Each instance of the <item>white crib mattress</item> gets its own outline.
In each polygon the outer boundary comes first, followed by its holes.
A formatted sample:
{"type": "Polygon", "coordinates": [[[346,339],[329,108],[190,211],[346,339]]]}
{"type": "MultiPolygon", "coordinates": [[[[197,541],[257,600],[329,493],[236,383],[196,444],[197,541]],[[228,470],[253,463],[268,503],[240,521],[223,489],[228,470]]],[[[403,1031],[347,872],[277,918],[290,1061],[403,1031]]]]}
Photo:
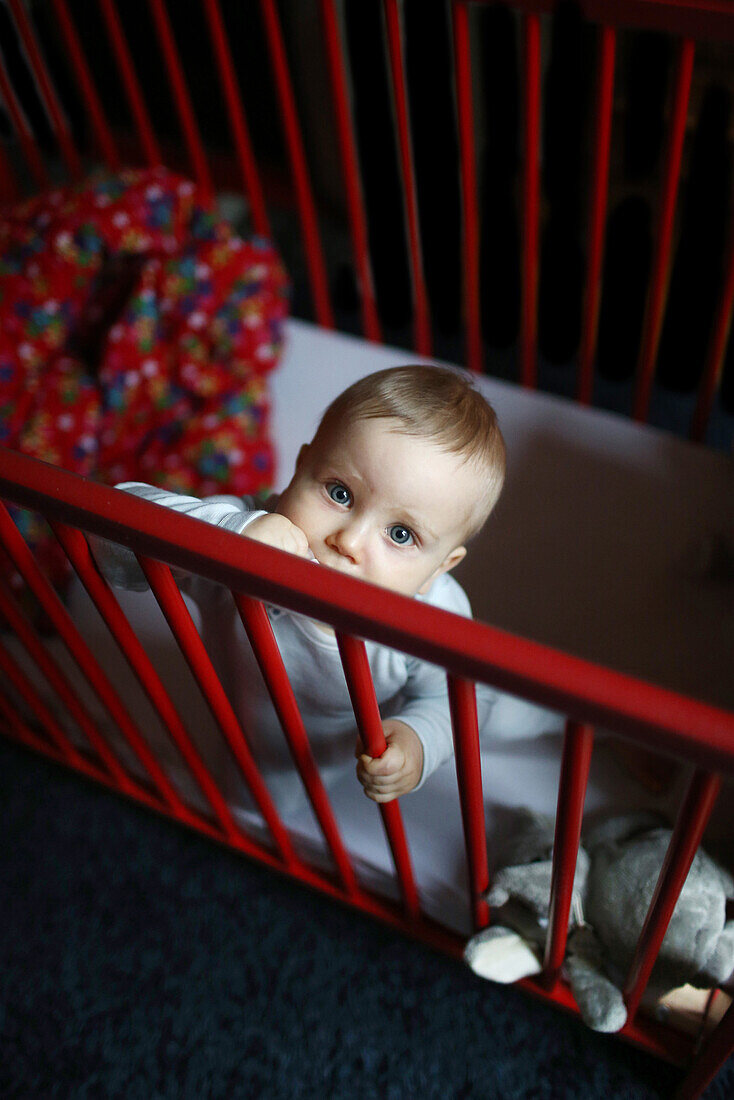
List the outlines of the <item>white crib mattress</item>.
{"type": "MultiPolygon", "coordinates": [[[[568,402],[482,378],[478,383],[497,409],[509,450],[509,476],[502,500],[459,575],[479,619],[725,706],[734,707],[732,665],[734,614],[731,595],[692,577],[686,556],[702,532],[716,531],[731,520],[732,465],[729,459],[615,416],[577,408],[568,402]]],[[[278,489],[286,485],[300,444],[310,439],[324,406],[349,383],[371,371],[414,359],[404,353],[292,320],[287,351],[273,381],[273,431],[279,453],[278,489]]],[[[461,933],[471,932],[463,838],[454,764],[449,762],[419,791],[401,800],[417,883],[425,913],[461,933]]],[[[554,815],[562,744],[559,717],[548,714],[534,739],[481,745],[491,864],[519,804],[554,815]]],[[[156,664],[203,756],[216,775],[226,766],[205,705],[150,593],[120,593],[121,601],[156,664]]],[[[397,899],[399,893],[377,806],[364,797],[352,771],[329,793],[345,840],[363,884],[397,899]]],[[[85,594],[78,585],[72,593],[71,610],[128,707],[186,792],[187,785],[179,759],[85,594]]],[[[585,809],[587,816],[645,806],[673,815],[688,774],[682,772],[674,790],[657,801],[623,773],[602,737],[595,748],[585,809]]],[[[315,863],[329,862],[312,813],[307,805],[285,816],[298,847],[315,863]]],[[[730,799],[723,796],[710,835],[731,835],[730,799]]],[[[74,681],[79,681],[62,645],[51,641],[56,657],[74,681]]],[[[107,720],[89,690],[79,684],[79,693],[102,724],[107,720]]],[[[261,829],[257,816],[239,807],[241,822],[256,833],[261,829]]],[[[17,658],[31,671],[19,646],[17,658]]]]}

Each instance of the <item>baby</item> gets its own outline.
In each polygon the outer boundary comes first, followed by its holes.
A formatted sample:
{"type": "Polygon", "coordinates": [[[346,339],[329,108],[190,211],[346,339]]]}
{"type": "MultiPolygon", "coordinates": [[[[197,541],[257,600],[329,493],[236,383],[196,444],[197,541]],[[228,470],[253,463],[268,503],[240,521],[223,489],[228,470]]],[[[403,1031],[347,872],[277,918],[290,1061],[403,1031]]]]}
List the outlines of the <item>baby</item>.
{"type": "MultiPolygon", "coordinates": [[[[480,530],[500,495],[505,475],[505,448],[494,411],[462,372],[433,367],[405,366],[376,372],[350,386],[328,407],[311,442],[301,447],[292,479],[280,498],[272,498],[265,510],[255,509],[250,499],[224,496],[196,500],[135,482],[117,487],[371,583],[470,617],[468,598],[449,572],[466,556],[466,544],[480,530]]],[[[347,741],[357,745],[357,776],[369,798],[384,803],[415,789],[453,752],[444,670],[369,642],[367,648],[388,748],[380,758],[368,757],[359,741],[332,630],[297,614],[270,608],[272,625],[322,772],[338,769],[347,741]]],[[[261,764],[276,798],[293,765],[273,753],[273,737],[280,741],[261,705],[253,708],[252,691],[244,687],[257,675],[244,656],[246,642],[228,647],[230,688],[248,714],[247,733],[259,743],[261,764]]],[[[101,568],[111,582],[137,588],[141,575],[130,552],[97,542],[95,552],[101,568]]],[[[211,606],[213,584],[192,578],[182,586],[202,607],[211,606]]],[[[480,721],[493,703],[494,692],[479,690],[480,721]]],[[[218,637],[227,614],[221,601],[218,605],[218,637]]]]}

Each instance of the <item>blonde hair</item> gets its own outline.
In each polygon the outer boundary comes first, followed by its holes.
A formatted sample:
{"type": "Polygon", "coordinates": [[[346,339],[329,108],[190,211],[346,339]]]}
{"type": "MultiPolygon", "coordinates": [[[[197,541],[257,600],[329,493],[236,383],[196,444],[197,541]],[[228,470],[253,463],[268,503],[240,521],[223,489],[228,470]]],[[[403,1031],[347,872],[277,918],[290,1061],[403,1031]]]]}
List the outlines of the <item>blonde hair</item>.
{"type": "Polygon", "coordinates": [[[504,481],[506,466],[506,449],[494,409],[475,388],[470,375],[458,370],[420,365],[406,365],[379,371],[362,378],[342,392],[325,410],[317,430],[317,437],[326,435],[335,427],[365,419],[389,418],[399,420],[403,433],[430,440],[449,453],[456,454],[483,474],[483,488],[471,511],[467,537],[477,533],[498,501],[504,481]]]}

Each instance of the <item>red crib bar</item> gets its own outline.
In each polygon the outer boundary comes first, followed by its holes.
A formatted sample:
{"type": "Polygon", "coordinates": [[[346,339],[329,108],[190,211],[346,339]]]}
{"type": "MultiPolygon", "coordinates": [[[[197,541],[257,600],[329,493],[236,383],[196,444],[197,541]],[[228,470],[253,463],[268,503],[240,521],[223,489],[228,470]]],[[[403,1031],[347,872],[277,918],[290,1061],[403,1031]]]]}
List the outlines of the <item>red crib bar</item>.
{"type": "Polygon", "coordinates": [[[414,304],[414,346],[417,354],[430,356],[432,348],[430,316],[427,291],[424,277],[416,189],[410,134],[408,105],[406,91],[400,15],[397,0],[383,0],[396,117],[408,236],[414,304]]]}
{"type": "MultiPolygon", "coordinates": [[[[0,95],[9,113],[22,150],[36,184],[42,189],[49,185],[50,179],[45,164],[42,159],[37,145],[31,132],[28,127],[25,116],[21,110],[8,76],[1,52],[0,55],[0,95]]],[[[7,177],[12,187],[16,187],[8,170],[7,177]]]]}
{"type": "Polygon", "coordinates": [[[610,26],[599,27],[599,63],[596,92],[596,128],[594,162],[590,204],[588,258],[581,344],[579,355],[579,385],[577,398],[580,404],[592,404],[594,359],[596,348],[601,291],[601,281],[608,189],[613,100],[616,33],[610,26]]]}
{"type": "Polygon", "coordinates": [[[721,777],[697,769],[693,776],[679,813],[626,983],[624,993],[629,1019],[633,1017],[639,1005],[676,904],[721,788],[721,777]]]}
{"type": "Polygon", "coordinates": [[[90,117],[100,151],[109,168],[117,171],[120,167],[120,159],[106,119],[83,51],[65,0],[52,0],[56,14],[82,95],[82,99],[90,117]]]}
{"type": "Polygon", "coordinates": [[[550,987],[556,982],[565,955],[568,925],[583,817],[583,811],[593,744],[593,728],[569,720],[566,724],[556,817],[548,931],[544,963],[544,977],[550,987]]]}
{"type": "MultiPolygon", "coordinates": [[[[278,849],[287,868],[292,868],[298,861],[287,832],[256,766],[239,723],[223,689],[168,566],[140,555],[138,560],[148,582],[215,719],[221,730],[268,826],[278,849]]],[[[216,791],[217,802],[223,802],[216,785],[212,785],[212,792],[216,791]]],[[[208,783],[213,783],[199,761],[199,766],[208,783]]],[[[234,825],[228,806],[225,817],[234,825]]]]}
{"type": "Polygon", "coordinates": [[[208,200],[214,200],[214,191],[211,176],[193,111],[184,74],[168,16],[163,0],[149,0],[158,38],[161,46],[180,122],[197,181],[208,200]]]}
{"type": "Polygon", "coordinates": [[[465,0],[454,0],[452,11],[455,64],[462,205],[465,321],[467,328],[467,367],[474,372],[481,372],[483,365],[483,354],[480,307],[479,275],[480,265],[479,220],[477,192],[476,161],[468,19],[468,6],[465,0]]]}
{"type": "Polygon", "coordinates": [[[639,422],[647,419],[668,287],[675,208],[681,165],[695,48],[693,40],[684,38],[679,44],[670,132],[666,160],[666,173],[659,211],[658,234],[651,281],[646,308],[644,328],[637,370],[637,381],[633,412],[633,418],[639,422]]]}
{"type": "Polygon", "coordinates": [[[328,289],[327,276],[318,231],[316,214],[296,110],[295,99],[290,79],[280,23],[274,0],[260,0],[276,83],[286,142],[292,170],[297,202],[306,251],[306,258],[317,321],[324,328],[334,328],[334,319],[328,289]]]}
{"type": "MultiPolygon", "coordinates": [[[[347,634],[337,631],[336,636],[351,700],[366,752],[373,757],[381,756],[387,747],[383,731],[364,642],[347,634]]],[[[402,817],[397,800],[379,804],[385,830],[392,853],[402,892],[406,914],[411,921],[418,921],[420,917],[419,899],[412,868],[402,817]]]]}
{"type": "Polygon", "coordinates": [[[232,594],[296,764],[347,894],[353,897],[359,890],[352,864],[342,841],[336,821],[311,750],[298,706],[266,611],[262,603],[239,593],[232,594]]]}
{"type": "MultiPolygon", "coordinates": [[[[188,735],[161,681],[111,591],[97,570],[84,537],[80,531],[60,523],[51,523],[52,528],[87,591],[163,722],[210,804],[221,827],[230,839],[236,840],[239,832],[227,805],[190,742],[188,735]]],[[[192,820],[192,813],[182,800],[145,743],[141,741],[132,745],[172,813],[188,821],[192,820]]]]}
{"type": "Polygon", "coordinates": [[[718,306],[709,350],[700,387],[696,408],[692,417],[690,428],[690,438],[698,443],[703,440],[723,368],[723,362],[730,330],[734,305],[734,229],[730,234],[726,265],[725,279],[718,306]]]}
{"type": "Polygon", "coordinates": [[[535,388],[537,381],[538,272],[539,268],[539,171],[540,97],[540,16],[536,13],[527,13],[524,18],[525,120],[523,186],[523,236],[520,359],[520,373],[522,385],[527,388],[535,388]]]}
{"type": "Polygon", "coordinates": [[[483,896],[489,886],[489,878],[479,739],[475,688],[474,683],[448,674],[447,680],[454,738],[455,759],[469,874],[474,930],[478,931],[489,923],[489,907],[483,896]]]}
{"type": "Polygon", "coordinates": [[[25,10],[20,0],[9,0],[13,17],[28,55],[41,96],[51,121],[53,130],[67,168],[73,179],[78,179],[82,172],[82,165],[54,89],[49,78],[47,69],[30,22],[25,10]]]}
{"type": "Polygon", "coordinates": [[[148,165],[152,167],[162,163],[162,157],[153,130],[141,90],[115,5],[114,0],[99,0],[109,36],[128,100],[136,125],[148,165]]]}
{"type": "Polygon", "coordinates": [[[92,719],[56,663],[47,651],[6,588],[4,581],[0,581],[0,613],[16,634],[31,658],[42,672],[79,726],[108,772],[119,788],[128,794],[134,793],[134,785],[103,737],[98,732],[92,719]]]}
{"type": "Polygon", "coordinates": [[[252,214],[252,220],[255,231],[262,236],[270,236],[270,228],[263,193],[250,139],[248,127],[221,12],[218,0],[203,0],[214,48],[222,90],[228,110],[235,146],[252,214]]]}
{"type": "Polygon", "coordinates": [[[321,0],[321,14],[334,103],[336,125],[345,185],[345,193],[360,296],[364,332],[368,339],[378,342],[382,339],[370,261],[366,217],[361,189],[359,167],[348,98],[342,45],[333,0],[321,0]]]}
{"type": "Polygon", "coordinates": [[[0,641],[0,670],[4,673],[15,689],[37,717],[44,731],[50,738],[61,758],[68,764],[77,768],[82,765],[82,757],[76,748],[71,744],[66,733],[57,721],[55,717],[38,694],[34,686],[22,671],[20,667],[0,641]]]}
{"type": "Polygon", "coordinates": [[[84,676],[120,729],[128,744],[145,768],[154,784],[160,789],[169,792],[164,798],[172,807],[181,806],[185,816],[188,813],[150,752],[144,740],[120,700],[118,695],[84,641],[57,594],[44,576],[4,506],[0,503],[0,541],[41,606],[84,676]]]}

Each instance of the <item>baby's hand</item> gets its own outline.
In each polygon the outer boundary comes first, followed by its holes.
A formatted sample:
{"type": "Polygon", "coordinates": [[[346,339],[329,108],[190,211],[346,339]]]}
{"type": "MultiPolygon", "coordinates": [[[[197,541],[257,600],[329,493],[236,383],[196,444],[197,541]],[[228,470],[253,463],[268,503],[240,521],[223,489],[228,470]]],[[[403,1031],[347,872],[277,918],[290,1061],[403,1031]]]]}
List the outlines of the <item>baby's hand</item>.
{"type": "Polygon", "coordinates": [[[421,742],[412,728],[399,720],[388,719],[383,722],[383,729],[388,747],[381,757],[375,758],[366,755],[361,740],[358,740],[355,754],[358,758],[357,776],[367,796],[378,803],[388,802],[412,790],[419,782],[423,767],[423,750],[421,742]]]}
{"type": "Polygon", "coordinates": [[[309,557],[310,552],[307,538],[303,531],[284,516],[277,513],[273,513],[259,517],[247,526],[242,533],[244,536],[296,555],[303,557],[309,557]]]}

